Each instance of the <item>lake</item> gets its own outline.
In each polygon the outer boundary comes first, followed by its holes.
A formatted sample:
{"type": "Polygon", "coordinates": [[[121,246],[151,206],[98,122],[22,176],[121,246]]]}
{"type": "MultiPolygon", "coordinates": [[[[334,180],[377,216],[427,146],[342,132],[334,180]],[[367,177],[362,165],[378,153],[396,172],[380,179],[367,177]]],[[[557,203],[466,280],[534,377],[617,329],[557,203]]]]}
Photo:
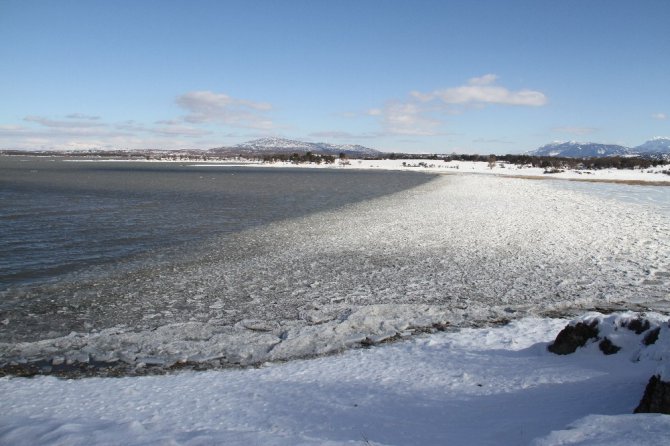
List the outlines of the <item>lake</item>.
{"type": "Polygon", "coordinates": [[[119,162],[69,162],[62,158],[0,157],[0,290],[65,280],[68,275],[87,272],[94,266],[102,266],[91,271],[99,275],[106,265],[121,269],[126,262],[129,268],[138,260],[162,259],[167,262],[204,243],[211,237],[234,233],[283,219],[293,218],[400,191],[429,181],[432,176],[405,172],[372,172],[227,166],[196,167],[179,163],[119,162]]]}

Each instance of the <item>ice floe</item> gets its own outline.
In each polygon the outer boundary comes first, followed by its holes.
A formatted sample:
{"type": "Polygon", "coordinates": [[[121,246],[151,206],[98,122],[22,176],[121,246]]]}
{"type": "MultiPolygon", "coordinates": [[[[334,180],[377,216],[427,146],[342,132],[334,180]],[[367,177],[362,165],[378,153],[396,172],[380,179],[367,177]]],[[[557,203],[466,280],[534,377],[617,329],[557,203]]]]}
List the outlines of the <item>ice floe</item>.
{"type": "Polygon", "coordinates": [[[38,364],[37,372],[57,371],[62,357],[66,365],[97,366],[107,362],[147,370],[155,366],[200,363],[206,366],[245,365],[331,353],[440,327],[473,327],[531,315],[574,314],[593,308],[668,310],[670,279],[670,217],[647,206],[607,200],[578,191],[557,188],[544,182],[488,176],[442,176],[422,186],[377,199],[208,241],[196,254],[177,264],[149,266],[132,273],[65,285],[53,292],[71,296],[71,307],[52,311],[53,304],[27,299],[6,313],[8,321],[0,330],[15,337],[0,345],[0,366],[38,364]],[[69,324],[84,321],[88,329],[70,333],[69,324]],[[48,330],[40,330],[40,324],[53,320],[48,330]]]}

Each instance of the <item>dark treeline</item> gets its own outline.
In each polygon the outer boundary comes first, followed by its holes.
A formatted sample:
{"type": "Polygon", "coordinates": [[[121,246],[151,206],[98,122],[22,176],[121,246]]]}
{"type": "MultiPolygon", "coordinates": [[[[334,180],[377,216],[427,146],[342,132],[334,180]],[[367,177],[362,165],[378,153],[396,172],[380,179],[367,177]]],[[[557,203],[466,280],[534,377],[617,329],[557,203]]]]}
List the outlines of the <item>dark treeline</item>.
{"type": "Polygon", "coordinates": [[[641,157],[619,157],[621,156],[594,158],[574,158],[509,154],[505,155],[481,155],[455,154],[447,155],[425,154],[420,155],[414,154],[401,154],[391,153],[386,156],[387,159],[418,159],[452,161],[504,162],[516,165],[521,165],[551,169],[588,169],[592,170],[607,169],[631,169],[635,168],[642,169],[670,164],[670,160],[661,158],[641,157]]]}
{"type": "MultiPolygon", "coordinates": [[[[279,154],[265,155],[261,158],[263,162],[275,162],[279,161],[286,162],[290,162],[296,164],[309,163],[322,164],[320,163],[329,164],[333,164],[337,158],[332,155],[326,155],[316,154],[309,152],[302,154],[296,152],[291,154],[279,154]]],[[[340,154],[340,159],[346,158],[344,154],[340,154]]]]}
{"type": "MultiPolygon", "coordinates": [[[[447,155],[429,154],[386,153],[378,157],[365,159],[380,159],[451,161],[507,162],[511,164],[544,168],[548,170],[571,169],[587,169],[591,170],[608,169],[642,169],[670,164],[670,157],[624,157],[574,158],[527,155],[523,154],[489,155],[465,154],[451,154],[447,155]]],[[[205,161],[225,160],[234,156],[202,151],[158,151],[148,150],[126,151],[122,150],[106,151],[89,150],[85,151],[36,151],[30,152],[18,150],[0,150],[0,154],[9,155],[58,156],[116,159],[146,160],[205,161]]],[[[325,164],[333,164],[338,158],[337,156],[308,152],[302,153],[293,153],[263,154],[242,154],[236,155],[243,158],[265,162],[275,162],[280,161],[298,164],[306,163],[325,164]]],[[[342,163],[348,163],[347,154],[340,153],[339,158],[342,163]]]]}

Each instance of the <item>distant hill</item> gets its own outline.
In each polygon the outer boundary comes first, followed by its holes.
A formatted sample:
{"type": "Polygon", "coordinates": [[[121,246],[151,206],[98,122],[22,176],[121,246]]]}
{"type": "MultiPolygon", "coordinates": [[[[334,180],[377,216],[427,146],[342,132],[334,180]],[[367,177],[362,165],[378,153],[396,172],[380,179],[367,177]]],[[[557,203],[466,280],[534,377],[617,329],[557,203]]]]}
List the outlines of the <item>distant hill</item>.
{"type": "Polygon", "coordinates": [[[223,147],[210,149],[209,152],[218,154],[245,155],[259,155],[286,154],[311,152],[315,154],[338,156],[341,152],[352,158],[376,157],[382,154],[380,151],[359,145],[341,145],[318,142],[307,142],[282,138],[262,138],[235,145],[231,147],[223,147]]]}
{"type": "Polygon", "coordinates": [[[640,154],[670,154],[670,138],[664,137],[656,137],[634,148],[635,151],[640,154]]]}
{"type": "Polygon", "coordinates": [[[556,142],[547,144],[527,154],[537,156],[549,156],[575,158],[598,157],[621,156],[631,156],[636,155],[631,148],[619,145],[592,143],[581,143],[572,141],[570,142],[556,142]]]}
{"type": "Polygon", "coordinates": [[[527,152],[528,155],[541,156],[547,156],[573,158],[591,158],[621,156],[639,156],[657,158],[670,158],[670,138],[664,137],[656,137],[638,146],[631,148],[619,145],[609,144],[572,142],[554,142],[543,146],[535,150],[527,152]]]}

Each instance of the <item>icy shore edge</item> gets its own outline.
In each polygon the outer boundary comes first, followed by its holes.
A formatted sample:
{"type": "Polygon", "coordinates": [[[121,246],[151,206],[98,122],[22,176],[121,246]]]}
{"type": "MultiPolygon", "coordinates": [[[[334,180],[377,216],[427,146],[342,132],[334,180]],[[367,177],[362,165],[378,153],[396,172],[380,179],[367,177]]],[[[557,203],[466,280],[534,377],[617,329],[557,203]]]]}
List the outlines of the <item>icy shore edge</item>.
{"type": "Polygon", "coordinates": [[[515,311],[510,309],[481,309],[473,315],[473,309],[448,309],[440,306],[379,304],[356,308],[345,305],[330,305],[320,308],[314,307],[303,310],[300,321],[271,321],[245,319],[232,326],[193,322],[167,324],[150,331],[137,332],[127,327],[114,327],[95,333],[73,333],[59,338],[13,344],[0,344],[4,357],[0,364],[0,375],[30,376],[44,374],[68,377],[93,376],[137,375],[163,373],[184,368],[199,369],[257,366],[264,363],[322,356],[341,352],[347,349],[363,347],[402,339],[418,334],[449,330],[467,326],[495,325],[509,322],[508,317],[515,311]]]}

